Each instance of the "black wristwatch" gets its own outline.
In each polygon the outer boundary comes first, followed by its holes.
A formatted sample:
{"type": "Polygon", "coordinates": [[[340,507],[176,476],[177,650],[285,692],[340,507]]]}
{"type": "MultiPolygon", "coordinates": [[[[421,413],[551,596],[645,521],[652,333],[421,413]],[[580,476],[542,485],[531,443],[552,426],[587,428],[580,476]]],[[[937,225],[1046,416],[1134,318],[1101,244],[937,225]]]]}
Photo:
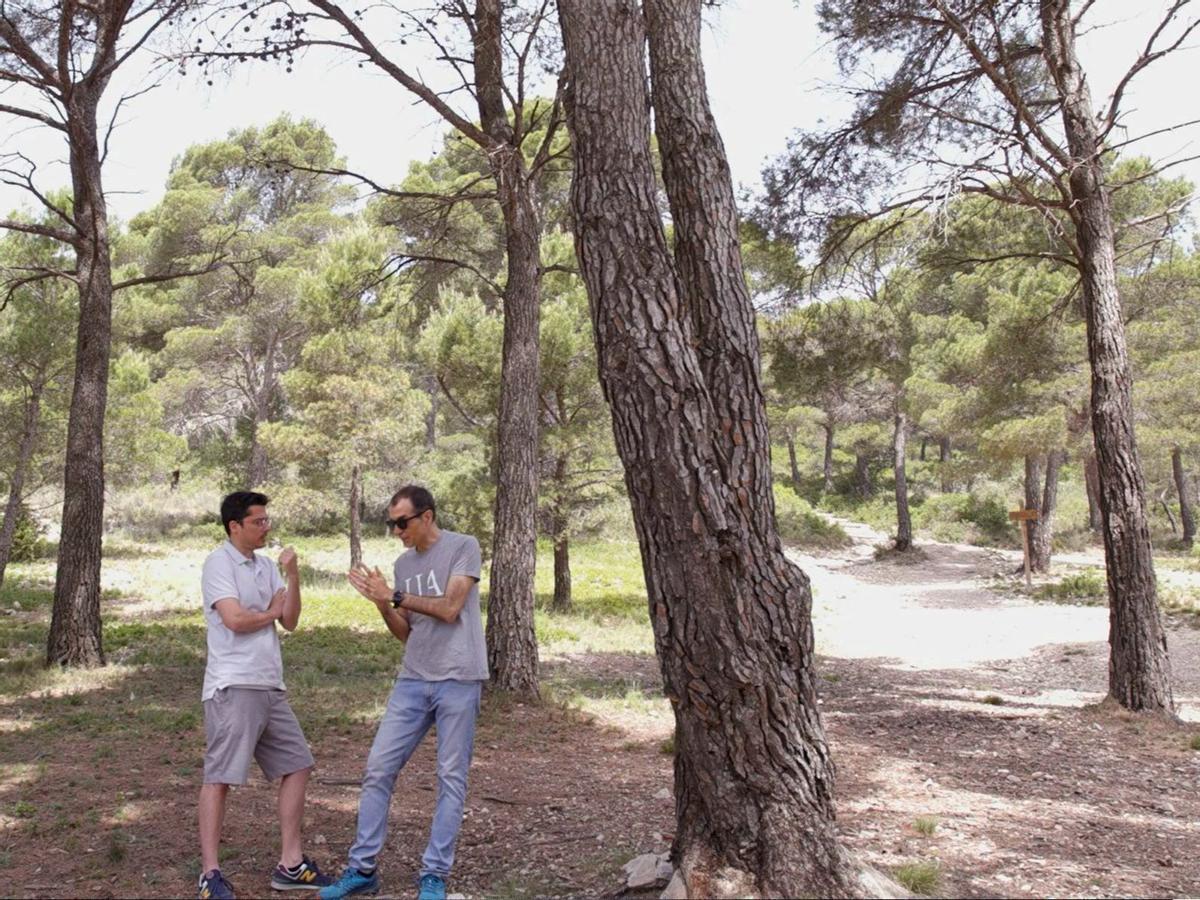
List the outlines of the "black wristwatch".
{"type": "Polygon", "coordinates": [[[407,595],[404,591],[396,591],[392,600],[392,607],[398,610],[402,608],[402,604],[407,595]]]}

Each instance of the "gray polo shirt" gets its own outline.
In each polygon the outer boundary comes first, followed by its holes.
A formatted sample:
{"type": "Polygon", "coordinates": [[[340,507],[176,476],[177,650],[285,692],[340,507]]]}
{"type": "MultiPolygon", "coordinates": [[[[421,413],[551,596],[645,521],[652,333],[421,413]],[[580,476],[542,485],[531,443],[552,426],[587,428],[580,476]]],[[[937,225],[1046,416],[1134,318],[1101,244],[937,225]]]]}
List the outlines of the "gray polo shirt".
{"type": "Polygon", "coordinates": [[[395,590],[418,595],[436,597],[446,593],[450,576],[464,575],[474,580],[464,606],[456,621],[448,623],[417,613],[409,613],[410,631],[399,677],[429,681],[455,680],[470,681],[486,681],[489,677],[478,586],[481,570],[481,551],[477,540],[471,536],[442,530],[438,540],[423,553],[411,547],[395,561],[395,590]]]}
{"type": "Polygon", "coordinates": [[[207,660],[201,700],[208,700],[221,688],[237,686],[284,689],[279,637],[274,625],[238,635],[226,627],[213,604],[220,600],[233,597],[245,609],[258,612],[266,611],[274,594],[286,585],[274,561],[256,553],[248,559],[227,540],[206,558],[202,572],[203,611],[207,626],[207,660]]]}

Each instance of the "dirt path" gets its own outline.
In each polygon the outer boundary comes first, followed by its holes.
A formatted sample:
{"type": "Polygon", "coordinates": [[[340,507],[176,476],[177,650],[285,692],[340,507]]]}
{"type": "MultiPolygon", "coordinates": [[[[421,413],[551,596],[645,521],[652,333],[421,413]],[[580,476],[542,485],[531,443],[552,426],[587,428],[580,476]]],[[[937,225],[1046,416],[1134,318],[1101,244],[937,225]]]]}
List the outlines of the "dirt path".
{"type": "MultiPolygon", "coordinates": [[[[1200,892],[1198,775],[1200,754],[1187,748],[1188,731],[1102,707],[1107,671],[1107,612],[1103,608],[1039,604],[988,589],[1013,569],[1013,556],[959,545],[921,543],[922,560],[914,565],[874,559],[873,547],[887,540],[864,526],[844,522],[855,546],[832,557],[800,557],[815,587],[814,620],[823,676],[823,708],[840,775],[838,790],[841,827],[848,841],[881,867],[936,860],[940,865],[942,896],[1197,896],[1200,892]],[[918,832],[918,817],[932,817],[938,823],[930,836],[918,832]]],[[[1200,721],[1200,630],[1171,620],[1168,632],[1176,699],[1185,720],[1200,721]]]]}

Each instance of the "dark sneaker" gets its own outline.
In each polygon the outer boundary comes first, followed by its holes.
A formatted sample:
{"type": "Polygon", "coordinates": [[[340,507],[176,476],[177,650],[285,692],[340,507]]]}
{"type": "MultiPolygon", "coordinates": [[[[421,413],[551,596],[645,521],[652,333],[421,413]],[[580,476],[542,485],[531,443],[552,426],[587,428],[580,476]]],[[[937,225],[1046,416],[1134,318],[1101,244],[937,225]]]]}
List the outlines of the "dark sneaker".
{"type": "Polygon", "coordinates": [[[316,864],[311,861],[308,857],[304,855],[297,871],[289,871],[281,864],[277,865],[272,874],[270,885],[273,890],[317,890],[333,884],[334,880],[332,876],[322,874],[316,864]]]}
{"type": "Polygon", "coordinates": [[[201,900],[235,900],[236,896],[232,886],[224,877],[218,868],[202,875],[199,881],[197,897],[201,900]]]}
{"type": "Polygon", "coordinates": [[[446,881],[441,877],[434,874],[426,874],[420,878],[418,900],[446,900],[446,881]]]}
{"type": "Polygon", "coordinates": [[[377,870],[373,870],[370,874],[366,874],[353,867],[347,867],[338,881],[320,889],[319,897],[323,900],[341,900],[347,896],[358,895],[373,895],[379,892],[381,883],[377,870]]]}

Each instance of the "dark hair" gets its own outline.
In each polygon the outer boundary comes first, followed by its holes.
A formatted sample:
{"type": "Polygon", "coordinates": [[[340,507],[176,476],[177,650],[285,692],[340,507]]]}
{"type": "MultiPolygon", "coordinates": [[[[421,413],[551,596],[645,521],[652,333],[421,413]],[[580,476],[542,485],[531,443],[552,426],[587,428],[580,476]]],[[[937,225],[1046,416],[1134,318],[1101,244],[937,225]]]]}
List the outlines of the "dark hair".
{"type": "Polygon", "coordinates": [[[394,494],[389,502],[389,508],[404,499],[408,499],[416,513],[428,510],[433,512],[433,518],[437,519],[435,500],[429,490],[422,486],[409,484],[402,487],[394,494]]]}
{"type": "Polygon", "coordinates": [[[240,524],[246,516],[251,506],[266,506],[269,502],[269,498],[261,493],[249,491],[237,491],[227,495],[222,501],[220,509],[221,518],[226,534],[230,534],[230,523],[235,521],[240,524]]]}

